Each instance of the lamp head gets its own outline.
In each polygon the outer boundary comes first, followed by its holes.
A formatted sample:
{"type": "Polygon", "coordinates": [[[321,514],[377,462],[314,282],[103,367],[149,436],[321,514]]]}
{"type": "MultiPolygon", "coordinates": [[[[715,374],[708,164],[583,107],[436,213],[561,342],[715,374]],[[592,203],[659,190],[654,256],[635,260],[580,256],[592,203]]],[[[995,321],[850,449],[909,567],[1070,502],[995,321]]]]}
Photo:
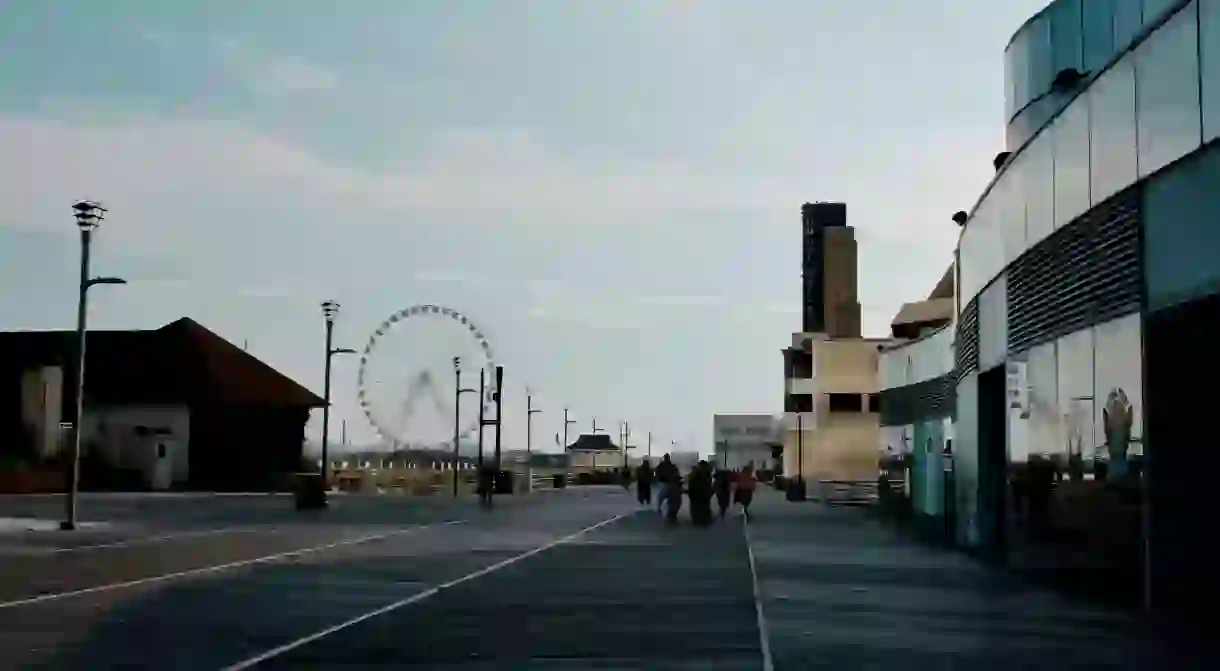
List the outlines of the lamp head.
{"type": "Polygon", "coordinates": [[[99,203],[95,201],[82,200],[73,205],[74,215],[76,219],[78,227],[82,230],[89,231],[96,229],[104,218],[104,214],[107,210],[99,203]]]}
{"type": "Polygon", "coordinates": [[[337,315],[340,307],[338,302],[332,300],[328,300],[321,303],[321,307],[326,320],[329,322],[333,321],[337,315]]]}

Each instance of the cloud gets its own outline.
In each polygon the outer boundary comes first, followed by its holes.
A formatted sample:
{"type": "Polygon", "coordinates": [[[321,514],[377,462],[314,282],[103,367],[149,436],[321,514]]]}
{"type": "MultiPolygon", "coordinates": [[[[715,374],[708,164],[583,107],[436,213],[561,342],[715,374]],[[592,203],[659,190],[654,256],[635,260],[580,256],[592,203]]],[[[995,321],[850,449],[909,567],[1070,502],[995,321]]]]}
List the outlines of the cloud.
{"type": "Polygon", "coordinates": [[[641,305],[651,307],[675,308],[680,307],[709,307],[719,305],[722,300],[719,296],[705,295],[639,295],[634,300],[641,305]]]}
{"type": "Polygon", "coordinates": [[[330,90],[338,87],[338,77],[334,72],[319,65],[298,57],[264,52],[242,41],[231,38],[217,41],[215,50],[221,62],[238,75],[248,87],[263,95],[276,96],[305,92],[330,90]]]}

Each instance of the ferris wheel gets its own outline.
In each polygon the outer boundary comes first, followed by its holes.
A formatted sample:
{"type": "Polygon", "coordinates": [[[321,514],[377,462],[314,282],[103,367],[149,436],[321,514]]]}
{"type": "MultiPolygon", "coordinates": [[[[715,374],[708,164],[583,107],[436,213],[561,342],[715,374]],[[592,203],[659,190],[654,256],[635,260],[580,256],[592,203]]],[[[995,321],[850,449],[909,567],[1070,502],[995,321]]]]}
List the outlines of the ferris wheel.
{"type": "MultiPolygon", "coordinates": [[[[453,360],[460,360],[467,371],[494,369],[493,351],[487,336],[470,318],[456,310],[438,305],[420,304],[397,311],[382,322],[369,338],[361,356],[357,380],[358,401],[369,423],[382,439],[398,449],[438,449],[452,446],[458,382],[452,372],[453,360]]],[[[479,428],[480,412],[471,408],[460,414],[470,418],[459,429],[459,437],[466,437],[479,428]]],[[[494,395],[490,384],[479,402],[485,413],[494,395]]]]}

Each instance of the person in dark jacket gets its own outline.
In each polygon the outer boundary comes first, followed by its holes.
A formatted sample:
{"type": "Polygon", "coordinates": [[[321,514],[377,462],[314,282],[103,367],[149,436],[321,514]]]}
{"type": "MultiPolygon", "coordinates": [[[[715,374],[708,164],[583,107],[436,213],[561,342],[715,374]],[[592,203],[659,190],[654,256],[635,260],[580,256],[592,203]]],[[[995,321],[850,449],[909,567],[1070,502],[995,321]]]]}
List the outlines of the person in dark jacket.
{"type": "Polygon", "coordinates": [[[681,478],[677,468],[672,462],[669,454],[665,454],[655,470],[654,479],[659,483],[660,487],[658,499],[658,512],[664,512],[664,505],[670,491],[670,484],[671,480],[680,480],[681,478]]]}
{"type": "Polygon", "coordinates": [[[716,470],[713,481],[713,487],[719,510],[720,519],[724,519],[731,504],[732,481],[731,472],[726,469],[721,468],[716,470]]]}
{"type": "Polygon", "coordinates": [[[637,500],[642,505],[651,505],[651,488],[654,475],[649,460],[645,459],[637,469],[636,475],[637,491],[637,500]]]}
{"type": "Polygon", "coordinates": [[[711,501],[713,494],[713,487],[710,464],[702,459],[691,471],[688,477],[687,489],[691,507],[691,521],[697,526],[707,526],[711,524],[712,518],[711,501]]]}

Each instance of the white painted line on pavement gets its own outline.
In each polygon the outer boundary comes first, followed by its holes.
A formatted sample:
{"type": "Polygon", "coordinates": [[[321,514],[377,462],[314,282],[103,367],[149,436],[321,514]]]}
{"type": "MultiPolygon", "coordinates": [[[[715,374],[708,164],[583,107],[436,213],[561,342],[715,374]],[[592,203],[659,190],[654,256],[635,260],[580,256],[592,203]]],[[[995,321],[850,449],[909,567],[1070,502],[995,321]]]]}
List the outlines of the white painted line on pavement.
{"type": "Polygon", "coordinates": [[[425,600],[443,591],[509,566],[558,546],[568,543],[594,530],[635,514],[640,511],[634,511],[612,517],[568,535],[551,541],[541,546],[501,561],[479,570],[438,585],[416,594],[285,644],[226,667],[221,671],[241,671],[255,666],[263,662],[311,643],[330,635],[379,616],[425,600]]]}
{"type": "Polygon", "coordinates": [[[276,531],[274,527],[261,528],[260,527],[232,527],[185,531],[158,535],[133,538],[117,541],[76,546],[42,549],[29,553],[33,555],[58,554],[91,550],[110,549],[116,549],[157,543],[182,538],[190,538],[228,533],[247,533],[257,531],[276,531]]]}
{"type": "Polygon", "coordinates": [[[743,517],[743,525],[753,586],[754,600],[756,612],[757,624],[759,630],[761,654],[763,659],[763,671],[773,671],[774,667],[772,655],[770,648],[770,638],[769,629],[764,612],[760,583],[757,572],[756,564],[751,541],[749,526],[749,518],[748,514],[743,517]]]}
{"type": "Polygon", "coordinates": [[[435,524],[415,526],[384,533],[377,534],[279,553],[154,576],[78,589],[47,594],[4,602],[0,602],[0,610],[36,604],[68,598],[191,577],[219,572],[240,567],[262,564],[324,551],[341,547],[352,546],[436,527],[464,523],[466,520],[452,520],[435,524]]]}

